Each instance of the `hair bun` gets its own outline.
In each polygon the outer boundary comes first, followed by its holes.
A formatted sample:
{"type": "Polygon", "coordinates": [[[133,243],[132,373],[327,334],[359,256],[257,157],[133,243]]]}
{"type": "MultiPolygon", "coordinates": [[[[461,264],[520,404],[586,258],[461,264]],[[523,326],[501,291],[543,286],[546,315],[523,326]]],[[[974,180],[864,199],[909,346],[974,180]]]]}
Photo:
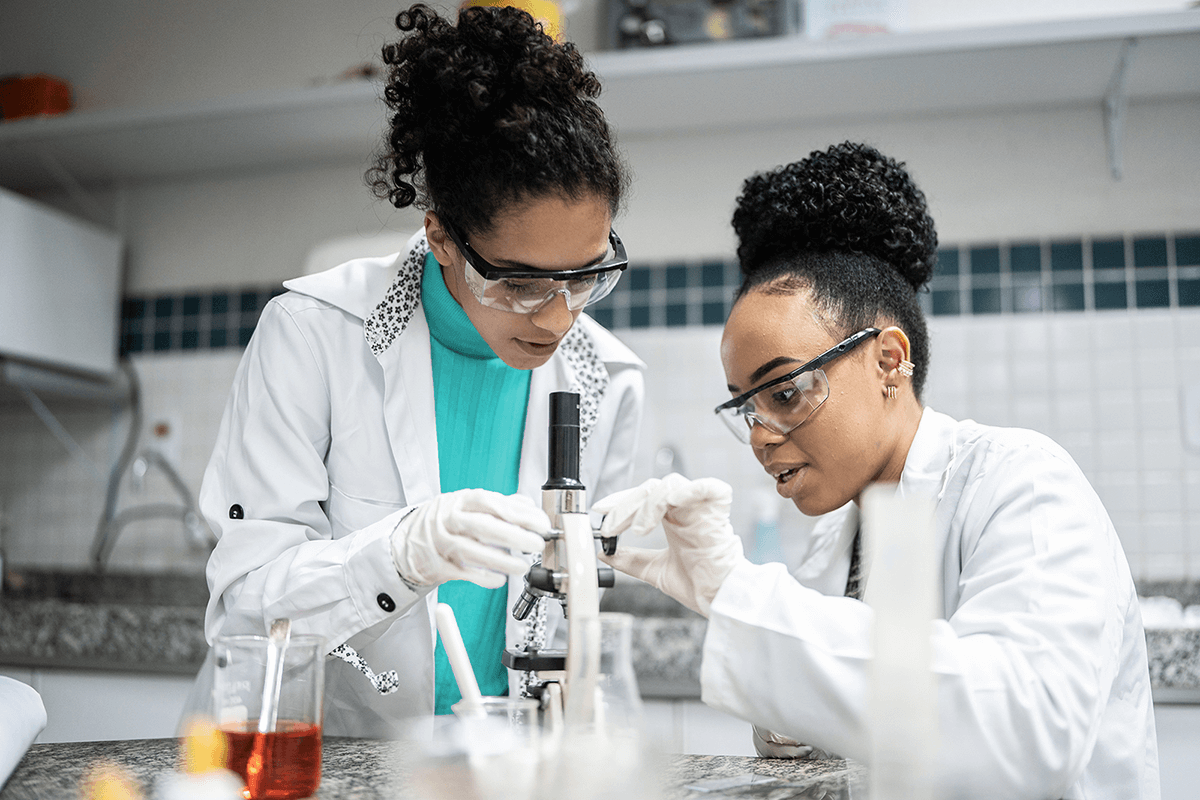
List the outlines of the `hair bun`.
{"type": "Polygon", "coordinates": [[[625,190],[626,175],[597,99],[601,85],[574,44],[555,42],[526,11],[507,6],[468,6],[458,11],[456,25],[419,2],[396,16],[400,39],[382,48],[382,60],[388,71],[383,95],[390,113],[385,141],[366,177],[374,193],[399,208],[415,205],[451,217],[464,233],[486,231],[503,205],[524,197],[555,193],[575,198],[592,192],[608,201],[615,215],[625,190]]]}
{"type": "Polygon", "coordinates": [[[814,151],[805,159],[747,179],[733,216],[733,225],[739,241],[738,254],[743,272],[748,276],[772,260],[797,256],[806,252],[844,251],[871,255],[892,266],[915,291],[930,281],[937,258],[937,234],[923,194],[900,164],[866,144],[846,142],[823,151],[814,151]]]}

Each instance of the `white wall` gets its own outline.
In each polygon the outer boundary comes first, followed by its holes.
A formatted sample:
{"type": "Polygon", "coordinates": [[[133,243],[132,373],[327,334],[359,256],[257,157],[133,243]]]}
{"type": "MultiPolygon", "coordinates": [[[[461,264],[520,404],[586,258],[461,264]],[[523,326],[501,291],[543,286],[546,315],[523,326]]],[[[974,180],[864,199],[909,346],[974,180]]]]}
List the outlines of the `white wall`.
{"type": "Polygon", "coordinates": [[[905,163],[927,196],[943,242],[971,242],[1013,238],[1195,227],[1200,217],[1200,102],[1138,104],[1130,108],[1125,139],[1125,178],[1114,182],[1108,171],[1100,107],[1029,109],[912,119],[833,121],[807,127],[785,127],[655,139],[622,139],[637,178],[628,216],[620,225],[630,252],[651,260],[732,253],[733,239],[729,221],[741,184],[748,175],[802,158],[810,152],[844,140],[866,141],[905,163]]]}
{"type": "MultiPolygon", "coordinates": [[[[801,158],[813,150],[848,139],[866,141],[905,162],[927,195],[943,242],[982,242],[1023,238],[1191,229],[1200,224],[1200,101],[1139,103],[1129,109],[1124,149],[1125,178],[1114,182],[1108,170],[1100,108],[1026,109],[903,120],[865,120],[656,138],[639,136],[621,141],[635,178],[626,213],[617,223],[630,254],[644,263],[678,258],[727,257],[735,250],[729,220],[742,183],[750,174],[801,158]]],[[[399,212],[371,199],[362,179],[364,163],[354,163],[137,185],[124,189],[125,228],[130,238],[129,293],[141,293],[282,280],[297,273],[309,248],[337,235],[371,235],[385,229],[410,230],[420,225],[421,215],[413,210],[399,212]]]]}

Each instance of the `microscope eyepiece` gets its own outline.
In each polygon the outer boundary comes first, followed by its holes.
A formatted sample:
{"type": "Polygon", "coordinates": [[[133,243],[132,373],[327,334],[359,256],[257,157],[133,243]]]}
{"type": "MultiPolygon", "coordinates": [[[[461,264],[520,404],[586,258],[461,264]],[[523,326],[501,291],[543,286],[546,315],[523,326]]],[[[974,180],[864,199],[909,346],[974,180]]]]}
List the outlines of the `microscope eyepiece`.
{"type": "Polygon", "coordinates": [[[548,448],[548,481],[541,487],[545,490],[563,489],[571,490],[584,488],[580,480],[580,431],[579,394],[572,392],[552,392],[550,396],[548,448]]]}

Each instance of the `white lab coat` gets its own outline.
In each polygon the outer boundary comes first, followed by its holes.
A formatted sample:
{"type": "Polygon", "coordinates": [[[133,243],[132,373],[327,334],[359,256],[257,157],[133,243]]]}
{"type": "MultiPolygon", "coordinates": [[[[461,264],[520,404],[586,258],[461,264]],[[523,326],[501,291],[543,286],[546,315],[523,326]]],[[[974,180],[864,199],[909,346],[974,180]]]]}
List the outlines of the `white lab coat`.
{"type": "MultiPolygon", "coordinates": [[[[326,659],[325,734],[386,737],[400,734],[397,722],[433,711],[436,590],[416,594],[404,586],[393,565],[389,537],[403,511],[440,493],[429,333],[423,310],[418,306],[398,337],[376,357],[364,336],[364,323],[405,268],[419,284],[419,265],[427,248],[422,231],[411,239],[407,254],[361,259],[284,284],[291,290],[268,303],[239,367],[200,494],[200,508],[219,539],[206,569],[211,596],[204,623],[208,641],[223,633],[263,633],[272,618],[290,617],[293,632],[323,636],[326,652],[347,642],[378,672],[397,669],[401,688],[381,697],[363,675],[337,659],[326,659]],[[230,518],[234,504],[245,518],[230,518]]],[[[607,386],[581,460],[581,478],[594,498],[629,486],[643,399],[642,362],[610,333],[583,314],[575,324],[595,368],[607,372],[607,386]]],[[[581,390],[563,345],[547,364],[533,371],[519,467],[519,492],[538,501],[547,473],[548,396],[551,391],[581,390]]],[[[509,646],[521,642],[525,626],[509,617],[506,632],[509,646]]],[[[520,578],[509,581],[509,608],[524,586],[520,578]]],[[[548,625],[553,626],[558,603],[550,603],[548,625]]]]}
{"type": "MultiPolygon", "coordinates": [[[[939,611],[932,628],[934,670],[938,680],[940,739],[937,766],[950,797],[1158,800],[1158,761],[1145,641],[1135,589],[1118,537],[1097,495],[1066,451],[1039,433],[960,422],[926,408],[902,472],[900,494],[936,498],[935,529],[939,611]]],[[[803,742],[864,761],[868,754],[864,717],[873,612],[866,604],[842,596],[859,509],[852,503],[819,519],[800,567],[791,576],[781,564],[738,566],[723,584],[712,605],[702,662],[702,696],[706,703],[803,742]]]]}

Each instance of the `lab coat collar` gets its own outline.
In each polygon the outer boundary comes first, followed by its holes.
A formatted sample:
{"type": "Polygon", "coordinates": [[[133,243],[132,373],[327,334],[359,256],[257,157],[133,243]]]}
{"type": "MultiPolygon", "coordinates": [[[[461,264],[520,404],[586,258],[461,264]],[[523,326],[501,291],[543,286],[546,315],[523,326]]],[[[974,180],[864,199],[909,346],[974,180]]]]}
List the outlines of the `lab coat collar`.
{"type": "MultiPolygon", "coordinates": [[[[321,301],[343,310],[360,320],[367,320],[396,281],[401,265],[408,263],[408,259],[401,260],[401,256],[428,249],[423,229],[411,237],[404,252],[385,256],[354,259],[325,271],[284,281],[285,288],[321,301]]],[[[419,291],[419,272],[416,284],[419,291]]]]}
{"type": "Polygon", "coordinates": [[[826,594],[840,594],[845,590],[845,571],[832,569],[833,562],[838,559],[847,558],[859,525],[859,510],[855,502],[851,501],[842,507],[819,518],[811,531],[806,552],[793,575],[802,584],[826,594]]]}
{"type": "Polygon", "coordinates": [[[941,499],[950,468],[954,461],[956,453],[956,420],[927,407],[923,411],[916,434],[907,454],[897,493],[903,497],[924,496],[936,501],[941,499]]]}
{"type": "MultiPolygon", "coordinates": [[[[898,489],[900,496],[925,496],[935,500],[940,499],[955,454],[954,419],[925,407],[915,436],[906,458],[898,489]]],[[[799,582],[827,593],[842,590],[828,581],[841,581],[841,572],[831,569],[835,560],[846,560],[860,523],[860,509],[852,500],[841,508],[825,515],[816,522],[809,537],[807,550],[794,576],[799,582]]]]}

